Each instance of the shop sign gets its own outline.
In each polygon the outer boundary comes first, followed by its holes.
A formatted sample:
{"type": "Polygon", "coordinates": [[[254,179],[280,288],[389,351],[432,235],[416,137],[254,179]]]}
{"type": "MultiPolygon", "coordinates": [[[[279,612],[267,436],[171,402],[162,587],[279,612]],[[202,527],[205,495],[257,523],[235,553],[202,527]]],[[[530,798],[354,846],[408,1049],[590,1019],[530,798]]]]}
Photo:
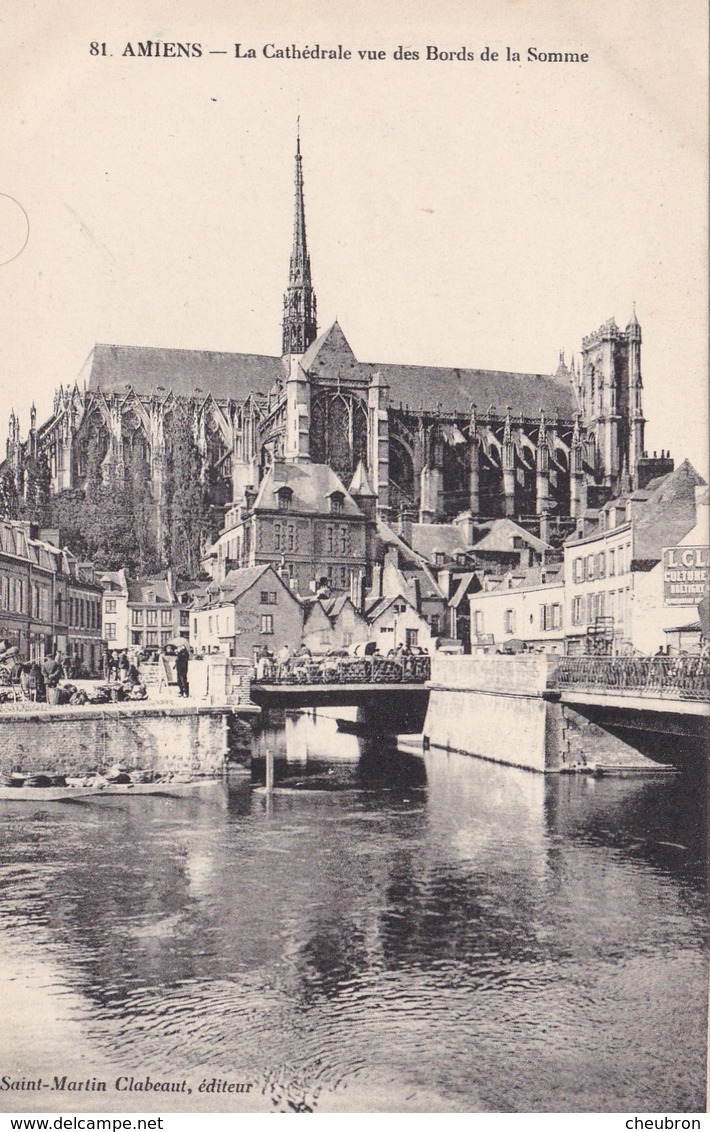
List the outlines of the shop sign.
{"type": "Polygon", "coordinates": [[[707,546],[678,546],[662,549],[663,574],[663,605],[696,605],[707,591],[709,584],[709,569],[710,551],[707,546]]]}

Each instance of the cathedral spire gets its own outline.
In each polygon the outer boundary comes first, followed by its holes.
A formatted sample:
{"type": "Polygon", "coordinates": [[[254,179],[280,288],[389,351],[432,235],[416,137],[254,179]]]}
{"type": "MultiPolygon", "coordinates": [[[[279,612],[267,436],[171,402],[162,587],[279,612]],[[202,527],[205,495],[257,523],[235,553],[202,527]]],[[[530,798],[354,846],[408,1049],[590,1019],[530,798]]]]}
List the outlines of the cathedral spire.
{"type": "Polygon", "coordinates": [[[282,348],[283,355],[303,354],[317,336],[316,313],[316,300],[312,285],[310,260],[307,249],[301,149],[300,144],[300,122],[299,118],[295,162],[295,208],[293,245],[291,254],[288,285],[284,298],[282,348]]]}

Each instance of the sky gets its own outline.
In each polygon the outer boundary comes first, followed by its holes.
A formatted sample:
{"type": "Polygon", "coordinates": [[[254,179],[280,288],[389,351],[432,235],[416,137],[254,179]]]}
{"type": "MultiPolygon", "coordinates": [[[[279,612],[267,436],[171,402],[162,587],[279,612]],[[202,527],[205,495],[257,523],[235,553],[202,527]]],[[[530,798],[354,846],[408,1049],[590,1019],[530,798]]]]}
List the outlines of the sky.
{"type": "Polygon", "coordinates": [[[612,316],[625,328],[635,303],[643,334],[642,364],[648,451],[667,449],[707,473],[707,40],[705,0],[600,0],[593,5],[576,0],[443,0],[439,5],[366,0],[330,3],[120,2],[111,6],[73,0],[56,7],[6,0],[0,13],[0,64],[3,80],[0,132],[0,430],[14,407],[26,431],[33,399],[41,422],[50,413],[55,387],[88,378],[86,361],[95,342],[277,354],[292,232],[296,118],[300,114],[308,238],[321,329],[337,317],[358,359],[551,373],[561,349],[578,356],[583,338],[612,316]],[[264,59],[265,44],[350,49],[351,60],[264,59]],[[135,58],[123,52],[145,40],[200,44],[200,58],[135,58]],[[588,63],[527,62],[528,49],[588,53],[588,63]],[[428,45],[453,54],[470,51],[475,59],[424,59],[428,45]],[[257,59],[235,58],[235,43],[256,48],[257,59]],[[397,47],[421,53],[418,61],[392,58],[397,47]],[[358,50],[385,51],[385,59],[359,59],[358,50]],[[505,60],[507,46],[521,54],[521,62],[505,60]],[[106,44],[106,55],[91,53],[90,43],[106,44]],[[486,46],[499,60],[480,58],[486,46]]]}

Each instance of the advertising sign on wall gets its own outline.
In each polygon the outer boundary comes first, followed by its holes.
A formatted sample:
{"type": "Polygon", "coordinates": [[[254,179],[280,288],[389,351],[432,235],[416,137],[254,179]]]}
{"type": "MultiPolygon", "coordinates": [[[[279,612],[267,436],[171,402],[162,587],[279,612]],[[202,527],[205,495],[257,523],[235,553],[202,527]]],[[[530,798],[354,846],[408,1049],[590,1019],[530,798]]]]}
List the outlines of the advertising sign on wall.
{"type": "Polygon", "coordinates": [[[696,605],[707,591],[709,583],[709,563],[710,551],[707,546],[678,546],[663,549],[663,597],[664,605],[696,605]]]}

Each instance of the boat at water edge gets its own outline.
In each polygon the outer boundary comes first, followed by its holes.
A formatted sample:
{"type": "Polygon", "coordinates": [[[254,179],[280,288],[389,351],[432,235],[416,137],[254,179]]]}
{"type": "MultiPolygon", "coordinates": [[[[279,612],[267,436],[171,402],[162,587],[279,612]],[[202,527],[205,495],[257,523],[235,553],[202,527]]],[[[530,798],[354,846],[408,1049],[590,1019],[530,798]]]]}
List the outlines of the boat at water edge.
{"type": "Polygon", "coordinates": [[[145,783],[109,783],[104,785],[30,786],[0,786],[0,801],[25,802],[74,802],[112,797],[150,796],[172,798],[183,798],[207,796],[224,783],[221,778],[204,778],[185,781],[168,780],[145,783]]]}

